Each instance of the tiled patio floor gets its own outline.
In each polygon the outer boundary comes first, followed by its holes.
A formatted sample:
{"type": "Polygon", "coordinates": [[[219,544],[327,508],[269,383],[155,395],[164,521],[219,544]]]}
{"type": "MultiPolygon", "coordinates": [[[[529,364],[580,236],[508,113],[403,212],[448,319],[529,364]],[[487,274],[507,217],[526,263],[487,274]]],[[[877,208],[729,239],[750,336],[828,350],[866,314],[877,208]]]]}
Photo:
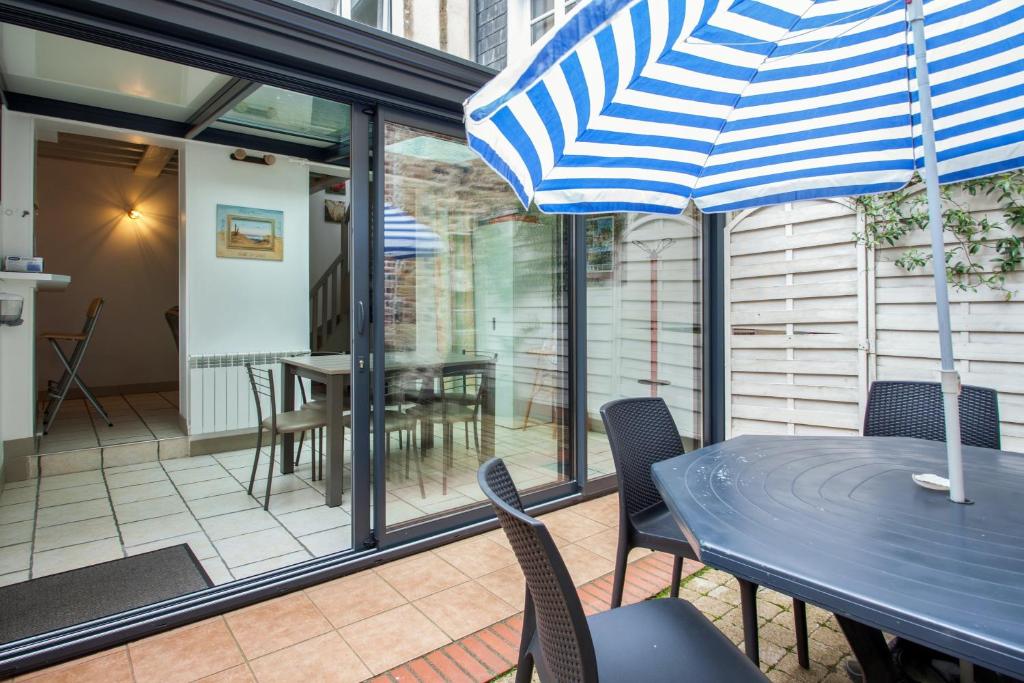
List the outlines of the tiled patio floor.
{"type": "MultiPolygon", "coordinates": [[[[382,681],[483,681],[499,675],[512,666],[524,588],[522,576],[502,533],[498,530],[247,608],[19,678],[43,681],[358,681],[377,676],[382,681]]],[[[617,501],[612,495],[544,515],[589,611],[603,609],[607,603],[617,532],[617,501]]],[[[846,644],[826,613],[809,606],[812,670],[803,672],[796,665],[788,599],[765,591],[759,609],[762,618],[761,651],[770,679],[835,683],[844,679],[836,668],[847,654],[846,644]]],[[[735,642],[741,640],[738,594],[730,576],[707,570],[686,583],[682,595],[696,604],[735,642]]],[[[626,596],[635,601],[657,593],[667,586],[670,564],[666,556],[638,551],[632,555],[626,596]]]]}
{"type": "MultiPolygon", "coordinates": [[[[104,454],[102,467],[7,484],[0,496],[0,586],[181,543],[188,543],[213,581],[219,584],[350,548],[350,447],[346,443],[344,504],[330,509],[324,505],[325,481],[311,479],[311,456],[307,442],[294,475],[274,474],[270,511],[261,510],[270,452],[264,448],[254,490],[259,498],[246,495],[254,451],[249,449],[202,456],[159,459],[157,448],[135,450],[131,457],[145,460],[124,465],[123,454],[113,461],[104,454]]],[[[392,435],[392,466],[387,485],[389,525],[401,524],[484,501],[475,477],[479,458],[475,448],[467,448],[463,434],[456,432],[452,465],[443,472],[440,436],[419,461],[424,486],[421,492],[417,468],[408,465],[396,435],[392,435]]],[[[539,425],[524,429],[496,428],[496,441],[521,489],[558,482],[555,445],[551,425],[539,425]]],[[[608,454],[597,452],[592,457],[594,467],[610,467],[608,454]]],[[[65,464],[74,469],[70,457],[83,452],[71,451],[65,464]]]]}

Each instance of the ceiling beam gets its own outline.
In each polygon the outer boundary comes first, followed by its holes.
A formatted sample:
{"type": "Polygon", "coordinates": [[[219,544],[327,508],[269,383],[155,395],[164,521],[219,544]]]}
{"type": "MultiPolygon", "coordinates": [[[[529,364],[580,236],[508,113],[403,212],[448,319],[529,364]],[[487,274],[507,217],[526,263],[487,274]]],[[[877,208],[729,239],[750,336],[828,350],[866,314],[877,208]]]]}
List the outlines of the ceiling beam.
{"type": "Polygon", "coordinates": [[[233,78],[222,88],[203,104],[199,108],[188,120],[190,127],[183,137],[187,139],[193,139],[217,120],[260,87],[259,83],[237,78],[233,78]]]}
{"type": "Polygon", "coordinates": [[[143,178],[155,178],[159,176],[176,151],[175,149],[154,145],[150,145],[146,149],[134,169],[133,174],[143,178]]]}

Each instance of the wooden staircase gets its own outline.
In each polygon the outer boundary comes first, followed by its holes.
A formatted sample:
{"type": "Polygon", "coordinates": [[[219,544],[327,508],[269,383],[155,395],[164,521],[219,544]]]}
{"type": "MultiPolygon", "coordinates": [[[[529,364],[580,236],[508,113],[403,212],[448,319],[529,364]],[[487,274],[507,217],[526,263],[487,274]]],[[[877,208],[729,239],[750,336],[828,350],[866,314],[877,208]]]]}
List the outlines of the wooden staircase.
{"type": "Polygon", "coordinates": [[[310,289],[310,347],[312,351],[343,350],[348,349],[331,349],[325,348],[332,333],[342,325],[347,323],[348,292],[349,282],[345,272],[344,255],[339,255],[310,289]]]}

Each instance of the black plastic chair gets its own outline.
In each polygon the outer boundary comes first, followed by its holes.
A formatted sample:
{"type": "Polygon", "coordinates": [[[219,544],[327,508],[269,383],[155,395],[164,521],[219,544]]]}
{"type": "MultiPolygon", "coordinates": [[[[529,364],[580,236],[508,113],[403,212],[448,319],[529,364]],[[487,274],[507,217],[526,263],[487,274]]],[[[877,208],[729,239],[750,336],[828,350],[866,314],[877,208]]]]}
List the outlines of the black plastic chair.
{"type": "MultiPolygon", "coordinates": [[[[678,597],[683,558],[696,559],[696,555],[663,500],[653,481],[651,470],[653,464],[684,453],[684,447],[674,420],[664,400],[656,396],[614,400],[602,406],[601,413],[619,480],[620,524],[611,605],[614,609],[621,604],[629,551],[638,547],[668,553],[674,556],[671,590],[672,597],[678,597]]],[[[759,659],[756,605],[756,585],[739,580],[741,597],[746,649],[749,658],[755,661],[759,659]]],[[[804,602],[794,599],[794,618],[798,661],[803,668],[809,668],[808,645],[804,602]]]]}
{"type": "Polygon", "coordinates": [[[619,681],[653,683],[685,680],[702,681],[767,681],[766,677],[709,621],[690,603],[674,598],[651,600],[586,617],[571,577],[545,525],[524,512],[518,492],[502,460],[492,458],[478,472],[479,485],[492,504],[527,580],[527,611],[524,616],[523,641],[516,677],[517,683],[530,682],[535,666],[543,682],[613,683],[619,681]]]}
{"type": "MultiPolygon", "coordinates": [[[[871,386],[865,412],[863,436],[888,436],[911,437],[939,441],[946,441],[943,400],[941,384],[934,382],[896,381],[874,381],[871,386]]],[[[961,441],[964,445],[997,449],[1001,448],[998,395],[995,390],[983,387],[963,385],[959,397],[961,441]]]]}

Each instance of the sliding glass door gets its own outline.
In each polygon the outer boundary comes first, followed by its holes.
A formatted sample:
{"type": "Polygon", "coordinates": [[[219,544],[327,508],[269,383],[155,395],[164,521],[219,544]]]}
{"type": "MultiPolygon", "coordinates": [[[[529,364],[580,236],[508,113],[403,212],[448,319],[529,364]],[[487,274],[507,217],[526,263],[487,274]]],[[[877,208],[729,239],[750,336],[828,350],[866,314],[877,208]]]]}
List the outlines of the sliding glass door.
{"type": "Polygon", "coordinates": [[[522,491],[544,491],[574,480],[568,424],[568,244],[570,231],[563,219],[524,209],[510,188],[467,147],[460,131],[387,112],[377,117],[376,148],[375,293],[375,356],[385,360],[374,364],[373,411],[377,502],[376,525],[384,538],[395,540],[445,526],[480,508],[483,498],[475,477],[479,464],[492,456],[503,457],[522,491]]]}

